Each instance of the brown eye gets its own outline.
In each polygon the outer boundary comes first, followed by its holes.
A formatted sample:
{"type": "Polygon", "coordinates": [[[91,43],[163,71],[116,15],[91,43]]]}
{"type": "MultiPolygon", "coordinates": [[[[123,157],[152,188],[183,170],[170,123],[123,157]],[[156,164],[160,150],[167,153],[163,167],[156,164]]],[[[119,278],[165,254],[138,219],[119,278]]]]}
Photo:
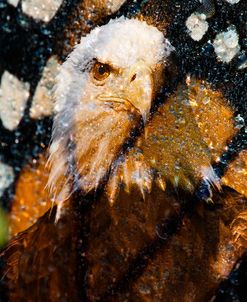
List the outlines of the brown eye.
{"type": "Polygon", "coordinates": [[[93,73],[93,77],[98,81],[102,81],[106,79],[110,74],[110,70],[111,70],[110,66],[108,64],[104,64],[99,62],[96,62],[94,66],[92,71],[93,73]]]}

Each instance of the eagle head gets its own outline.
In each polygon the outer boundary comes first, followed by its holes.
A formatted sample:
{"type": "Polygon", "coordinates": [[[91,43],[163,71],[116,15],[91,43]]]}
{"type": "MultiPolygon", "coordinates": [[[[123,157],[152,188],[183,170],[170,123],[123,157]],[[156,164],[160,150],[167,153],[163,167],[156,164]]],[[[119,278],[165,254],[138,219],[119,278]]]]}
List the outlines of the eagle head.
{"type": "Polygon", "coordinates": [[[58,76],[55,94],[55,114],[49,163],[50,161],[51,169],[48,185],[56,201],[64,200],[75,190],[80,189],[85,194],[97,188],[107,174],[113,162],[121,153],[121,148],[141,121],[146,122],[148,118],[153,99],[161,87],[163,80],[163,73],[166,60],[173,48],[157,28],[149,25],[143,21],[121,17],[91,31],[86,37],[82,37],[81,42],[76,46],[62,66],[58,76]]]}

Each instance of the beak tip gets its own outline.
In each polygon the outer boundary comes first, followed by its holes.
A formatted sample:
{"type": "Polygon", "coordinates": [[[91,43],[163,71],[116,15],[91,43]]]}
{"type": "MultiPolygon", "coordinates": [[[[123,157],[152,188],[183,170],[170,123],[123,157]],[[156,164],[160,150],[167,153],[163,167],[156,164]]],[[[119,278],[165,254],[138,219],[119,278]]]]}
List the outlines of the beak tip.
{"type": "Polygon", "coordinates": [[[146,110],[141,110],[141,114],[144,125],[147,123],[149,117],[150,109],[146,110]]]}

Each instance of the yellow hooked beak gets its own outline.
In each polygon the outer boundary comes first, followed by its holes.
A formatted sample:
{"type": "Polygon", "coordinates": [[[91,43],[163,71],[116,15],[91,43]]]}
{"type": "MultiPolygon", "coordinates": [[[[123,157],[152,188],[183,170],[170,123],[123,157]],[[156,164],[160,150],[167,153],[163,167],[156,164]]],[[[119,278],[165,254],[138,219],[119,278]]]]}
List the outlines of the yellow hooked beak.
{"type": "Polygon", "coordinates": [[[128,99],[135,108],[139,111],[142,116],[144,123],[147,121],[150,110],[152,103],[154,87],[152,70],[148,67],[142,62],[139,62],[133,66],[130,71],[127,77],[126,76],[126,81],[125,86],[127,91],[125,92],[128,99]]]}
{"type": "Polygon", "coordinates": [[[118,104],[124,104],[124,108],[134,107],[141,115],[145,124],[147,120],[151,107],[154,94],[154,77],[154,73],[150,67],[148,67],[146,63],[142,61],[139,61],[129,69],[126,70],[119,73],[117,72],[113,73],[113,75],[110,81],[101,86],[104,90],[104,93],[97,96],[97,99],[101,101],[118,104]],[[115,91],[113,90],[113,86],[117,90],[115,91]]]}

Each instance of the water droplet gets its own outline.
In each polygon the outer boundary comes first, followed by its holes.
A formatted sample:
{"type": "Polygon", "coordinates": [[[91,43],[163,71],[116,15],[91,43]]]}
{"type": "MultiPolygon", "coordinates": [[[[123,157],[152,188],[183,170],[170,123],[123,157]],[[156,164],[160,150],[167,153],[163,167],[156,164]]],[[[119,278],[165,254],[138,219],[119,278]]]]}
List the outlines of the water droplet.
{"type": "Polygon", "coordinates": [[[235,128],[240,129],[244,126],[245,126],[245,121],[243,117],[239,114],[235,117],[234,121],[235,119],[235,128]]]}

